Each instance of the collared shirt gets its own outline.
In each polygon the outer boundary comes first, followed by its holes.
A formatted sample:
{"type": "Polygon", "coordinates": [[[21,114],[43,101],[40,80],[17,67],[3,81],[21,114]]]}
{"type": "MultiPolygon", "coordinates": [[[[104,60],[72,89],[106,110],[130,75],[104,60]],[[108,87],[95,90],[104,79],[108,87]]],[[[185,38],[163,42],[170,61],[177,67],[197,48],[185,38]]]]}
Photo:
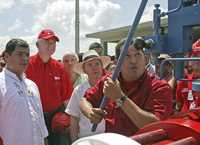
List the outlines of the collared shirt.
{"type": "Polygon", "coordinates": [[[151,64],[153,63],[148,63],[146,66],[146,70],[151,73],[155,74],[156,73],[155,69],[155,65],[151,64]]]}
{"type": "Polygon", "coordinates": [[[41,97],[42,104],[44,112],[50,112],[55,110],[62,105],[64,101],[68,100],[71,94],[73,88],[68,73],[64,70],[64,66],[62,64],[55,60],[51,58],[50,59],[47,63],[44,63],[38,54],[35,55],[30,57],[28,67],[26,71],[27,77],[36,83],[39,89],[39,90],[41,97]]]}
{"type": "Polygon", "coordinates": [[[79,85],[74,89],[71,97],[68,104],[66,109],[65,112],[72,116],[77,117],[79,120],[79,132],[78,136],[79,138],[96,134],[100,133],[104,133],[105,131],[105,120],[102,120],[101,123],[99,123],[97,128],[95,132],[91,132],[92,124],[88,118],[83,115],[78,104],[79,104],[85,93],[87,89],[91,87],[91,84],[90,86],[89,81],[85,81],[85,82],[79,85]]]}
{"type": "Polygon", "coordinates": [[[79,85],[87,81],[88,80],[88,76],[85,74],[80,74],[80,75],[76,80],[73,85],[74,88],[79,85]]]}
{"type": "Polygon", "coordinates": [[[38,89],[34,82],[30,80],[25,78],[25,76],[21,76],[21,80],[13,73],[6,69],[0,73],[0,135],[2,138],[5,145],[44,145],[44,139],[48,134],[48,132],[45,125],[39,93],[38,89]]]}
{"type": "MultiPolygon", "coordinates": [[[[163,80],[159,80],[154,74],[152,74],[145,72],[138,80],[129,82],[124,81],[122,77],[119,77],[119,80],[122,91],[137,105],[142,109],[148,112],[150,112],[156,115],[159,119],[163,119],[171,115],[172,111],[172,91],[170,87],[167,83],[167,82],[163,80]]],[[[134,134],[138,129],[137,127],[131,120],[123,111],[121,108],[117,108],[115,103],[113,101],[109,100],[108,101],[107,106],[104,108],[106,109],[108,113],[106,117],[105,116],[106,124],[106,132],[112,132],[121,134],[126,136],[130,136],[134,134]]],[[[99,105],[103,95],[103,86],[105,78],[105,77],[100,80],[96,86],[91,88],[86,91],[85,96],[88,101],[94,106],[92,107],[99,107],[99,105]]]]}

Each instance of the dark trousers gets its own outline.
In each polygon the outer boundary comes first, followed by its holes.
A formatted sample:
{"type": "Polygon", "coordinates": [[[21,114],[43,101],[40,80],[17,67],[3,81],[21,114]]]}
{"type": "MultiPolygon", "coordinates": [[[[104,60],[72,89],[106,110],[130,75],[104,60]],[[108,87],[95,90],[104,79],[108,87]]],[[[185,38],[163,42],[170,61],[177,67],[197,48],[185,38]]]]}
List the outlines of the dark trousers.
{"type": "Polygon", "coordinates": [[[63,104],[62,106],[55,110],[51,112],[44,112],[44,117],[46,125],[48,130],[49,136],[47,137],[48,141],[48,144],[51,145],[67,145],[71,144],[69,142],[69,136],[65,135],[67,136],[65,136],[59,133],[53,131],[51,127],[51,122],[53,118],[54,115],[58,112],[64,112],[65,108],[63,104]]]}

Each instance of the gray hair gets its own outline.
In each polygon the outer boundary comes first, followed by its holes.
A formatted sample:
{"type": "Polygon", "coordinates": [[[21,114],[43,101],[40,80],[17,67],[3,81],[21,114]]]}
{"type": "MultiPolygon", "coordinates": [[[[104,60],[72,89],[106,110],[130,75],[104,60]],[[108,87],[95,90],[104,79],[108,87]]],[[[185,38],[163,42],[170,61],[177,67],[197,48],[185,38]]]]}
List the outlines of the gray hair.
{"type": "Polygon", "coordinates": [[[77,54],[73,52],[68,52],[64,54],[62,58],[63,61],[64,57],[70,55],[75,56],[75,57],[79,63],[79,58],[77,54]]]}

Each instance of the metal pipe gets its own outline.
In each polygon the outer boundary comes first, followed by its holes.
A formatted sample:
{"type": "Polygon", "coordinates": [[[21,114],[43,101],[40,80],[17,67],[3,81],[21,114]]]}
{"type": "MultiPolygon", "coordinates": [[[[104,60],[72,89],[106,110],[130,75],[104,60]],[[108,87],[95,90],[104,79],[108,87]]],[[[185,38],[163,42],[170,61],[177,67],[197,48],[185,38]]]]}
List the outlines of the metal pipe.
{"type": "Polygon", "coordinates": [[[200,58],[194,58],[196,57],[192,58],[172,58],[166,59],[161,62],[160,68],[160,72],[161,80],[163,77],[163,67],[165,63],[171,61],[169,62],[180,61],[200,61],[200,58]]]}
{"type": "MultiPolygon", "coordinates": [[[[143,13],[145,8],[148,1],[149,0],[142,0],[142,1],[136,15],[133,23],[129,31],[128,36],[121,52],[118,60],[117,65],[114,72],[112,76],[112,80],[114,81],[118,78],[122,63],[123,63],[124,58],[127,54],[128,50],[128,48],[133,37],[135,33],[135,31],[138,25],[143,13]]],[[[101,101],[100,108],[104,108],[106,105],[108,99],[105,95],[101,101]]],[[[92,132],[94,132],[96,130],[97,126],[97,124],[93,124],[92,128],[92,132]]]]}
{"type": "Polygon", "coordinates": [[[154,6],[155,8],[153,12],[153,34],[157,36],[158,36],[160,35],[159,30],[160,32],[160,27],[161,21],[160,16],[161,10],[159,9],[160,5],[161,4],[155,4],[154,6]]]}
{"type": "Polygon", "coordinates": [[[156,143],[160,141],[164,140],[168,138],[167,132],[163,129],[158,129],[156,130],[150,131],[138,134],[131,137],[131,139],[132,139],[140,143],[141,144],[151,144],[156,143]]]}
{"type": "Polygon", "coordinates": [[[199,140],[198,142],[197,139],[193,137],[189,136],[191,137],[187,137],[176,141],[168,144],[169,145],[198,145],[199,144],[199,140]]]}
{"type": "Polygon", "coordinates": [[[183,0],[181,0],[181,1],[178,7],[174,9],[167,12],[162,12],[160,16],[161,17],[163,17],[170,14],[178,11],[182,8],[183,2],[183,0]]]}
{"type": "Polygon", "coordinates": [[[79,17],[79,0],[76,0],[75,3],[75,52],[78,54],[80,51],[80,38],[79,40],[80,35],[79,32],[80,34],[79,29],[79,22],[80,24],[79,17]]]}

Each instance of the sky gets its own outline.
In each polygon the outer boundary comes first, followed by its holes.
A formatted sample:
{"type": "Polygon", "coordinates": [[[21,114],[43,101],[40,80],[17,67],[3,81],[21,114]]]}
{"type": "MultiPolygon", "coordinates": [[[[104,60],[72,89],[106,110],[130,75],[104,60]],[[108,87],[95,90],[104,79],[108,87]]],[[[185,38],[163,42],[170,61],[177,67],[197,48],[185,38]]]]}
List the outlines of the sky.
{"type": "MultiPolygon", "coordinates": [[[[0,49],[4,49],[7,42],[12,38],[21,38],[25,40],[30,44],[31,50],[31,54],[37,53],[37,49],[35,45],[37,38],[38,33],[45,28],[49,28],[53,30],[59,37],[61,41],[57,44],[57,48],[54,57],[58,59],[62,58],[63,54],[70,51],[73,52],[75,51],[74,39],[75,31],[74,23],[75,19],[75,0],[0,0],[0,49]]],[[[80,51],[83,52],[87,51],[90,43],[95,41],[100,42],[96,39],[86,38],[85,35],[91,33],[107,30],[124,26],[131,25],[140,3],[141,3],[141,0],[80,0],[79,4],[80,6],[80,51]]],[[[141,21],[142,22],[148,21],[152,19],[154,4],[159,3],[162,11],[167,11],[167,0],[149,0],[141,21]]],[[[113,53],[111,50],[109,53],[113,53]]]]}

